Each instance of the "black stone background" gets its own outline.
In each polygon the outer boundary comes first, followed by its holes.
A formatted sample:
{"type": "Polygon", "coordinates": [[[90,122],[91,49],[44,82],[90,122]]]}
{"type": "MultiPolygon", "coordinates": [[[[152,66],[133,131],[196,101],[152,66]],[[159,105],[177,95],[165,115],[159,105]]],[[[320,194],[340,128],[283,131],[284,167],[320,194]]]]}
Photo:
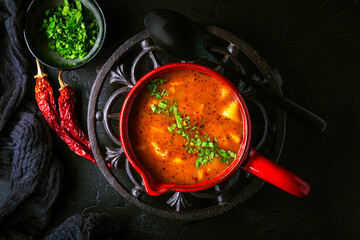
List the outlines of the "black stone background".
{"type": "MultiPolygon", "coordinates": [[[[82,126],[86,127],[87,106],[91,88],[96,76],[96,71],[116,49],[130,37],[144,30],[143,21],[146,12],[154,8],[167,8],[183,13],[195,21],[218,26],[229,31],[243,39],[256,49],[272,68],[278,69],[284,81],[283,91],[285,96],[323,117],[328,123],[327,130],[323,133],[316,132],[289,115],[287,119],[287,130],[284,147],[279,163],[311,183],[312,192],[306,199],[298,199],[268,184],[245,203],[222,215],[208,219],[187,223],[169,220],[150,215],[125,202],[123,198],[114,191],[94,164],[75,155],[59,140],[54,136],[54,151],[64,165],[64,190],[54,212],[54,221],[49,230],[63,222],[67,217],[83,212],[104,210],[119,215],[119,224],[127,224],[126,234],[132,239],[349,239],[360,239],[360,95],[360,4],[358,0],[320,1],[238,0],[181,0],[177,1],[153,0],[112,1],[103,0],[98,2],[105,14],[108,26],[108,37],[103,49],[97,57],[84,67],[64,74],[64,80],[73,86],[76,92],[76,110],[82,126]]],[[[7,184],[0,181],[0,198],[4,198],[8,190],[7,184]]],[[[45,67],[55,86],[58,72],[45,67]]],[[[32,98],[35,80],[29,84],[28,96],[32,98]]],[[[33,67],[35,74],[35,60],[33,67]]]]}

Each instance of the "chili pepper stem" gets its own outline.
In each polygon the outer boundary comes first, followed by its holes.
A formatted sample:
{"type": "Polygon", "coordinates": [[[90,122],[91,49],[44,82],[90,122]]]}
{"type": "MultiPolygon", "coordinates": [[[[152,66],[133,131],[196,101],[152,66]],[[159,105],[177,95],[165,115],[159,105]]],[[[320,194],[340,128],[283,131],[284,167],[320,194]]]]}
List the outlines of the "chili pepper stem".
{"type": "Polygon", "coordinates": [[[43,73],[39,62],[37,58],[36,60],[37,68],[37,75],[34,76],[34,78],[43,78],[47,76],[47,74],[43,73]]]}
{"type": "Polygon", "coordinates": [[[62,81],[61,75],[63,72],[64,71],[60,71],[58,78],[59,84],[60,84],[60,88],[59,91],[68,86],[63,80],[62,81]]]}

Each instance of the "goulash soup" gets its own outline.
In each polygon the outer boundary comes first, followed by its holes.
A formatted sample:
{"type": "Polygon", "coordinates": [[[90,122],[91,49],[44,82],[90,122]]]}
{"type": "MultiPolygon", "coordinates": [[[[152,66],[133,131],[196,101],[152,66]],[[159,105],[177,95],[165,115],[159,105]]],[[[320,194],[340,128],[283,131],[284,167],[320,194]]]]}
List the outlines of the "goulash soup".
{"type": "Polygon", "coordinates": [[[195,184],[213,179],[227,168],[235,159],[243,139],[243,119],[241,118],[240,107],[231,94],[229,89],[216,79],[206,74],[191,70],[173,70],[160,75],[151,81],[137,95],[130,110],[128,129],[130,143],[139,163],[149,172],[156,182],[178,184],[195,184]]]}

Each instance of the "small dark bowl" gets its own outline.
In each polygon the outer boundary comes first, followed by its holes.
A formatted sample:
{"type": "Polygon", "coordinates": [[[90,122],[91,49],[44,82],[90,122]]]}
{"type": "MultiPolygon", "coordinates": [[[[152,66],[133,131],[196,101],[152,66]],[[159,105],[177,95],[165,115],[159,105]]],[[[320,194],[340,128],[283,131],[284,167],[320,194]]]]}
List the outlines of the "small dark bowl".
{"type": "Polygon", "coordinates": [[[99,28],[99,32],[95,43],[84,58],[78,59],[66,59],[60,55],[60,53],[55,50],[51,50],[48,46],[48,41],[45,34],[39,32],[40,27],[42,26],[42,22],[45,17],[45,11],[50,8],[54,8],[65,5],[63,0],[33,0],[27,11],[27,14],[24,32],[25,41],[32,55],[42,63],[50,67],[64,70],[77,68],[85,64],[95,57],[101,48],[105,40],[106,30],[106,22],[102,11],[96,1],[92,0],[79,0],[85,8],[91,11],[95,17],[99,28]]]}

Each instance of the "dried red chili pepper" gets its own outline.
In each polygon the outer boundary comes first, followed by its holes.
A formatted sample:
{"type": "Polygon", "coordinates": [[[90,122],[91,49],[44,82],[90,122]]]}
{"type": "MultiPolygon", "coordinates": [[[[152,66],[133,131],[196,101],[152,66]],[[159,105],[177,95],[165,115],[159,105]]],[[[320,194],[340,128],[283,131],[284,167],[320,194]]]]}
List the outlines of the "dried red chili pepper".
{"type": "Polygon", "coordinates": [[[62,80],[61,75],[63,71],[59,73],[58,79],[60,86],[59,90],[60,94],[58,101],[60,117],[62,127],[68,131],[72,136],[75,139],[81,143],[88,148],[91,149],[91,146],[86,133],[81,129],[76,117],[75,112],[75,101],[74,92],[71,86],[68,85],[62,80]]]}
{"type": "Polygon", "coordinates": [[[96,164],[96,162],[93,156],[91,149],[75,140],[67,130],[62,127],[60,118],[56,108],[56,105],[53,93],[53,91],[49,82],[46,78],[47,75],[42,72],[38,60],[36,60],[38,72],[35,76],[36,80],[35,93],[35,97],[39,107],[45,119],[51,128],[55,131],[57,135],[62,141],[66,143],[71,150],[77,154],[91,161],[96,164]]]}
{"type": "Polygon", "coordinates": [[[56,132],[58,136],[62,136],[62,130],[58,114],[56,109],[56,105],[53,93],[53,91],[49,82],[46,78],[47,74],[44,74],[41,70],[40,63],[36,60],[38,72],[33,78],[36,78],[35,93],[35,97],[39,107],[45,119],[51,128],[56,132]]]}
{"type": "MultiPolygon", "coordinates": [[[[60,85],[61,85],[59,101],[59,108],[60,116],[57,110],[56,104],[51,86],[49,82],[46,78],[47,75],[42,72],[40,65],[37,59],[36,59],[38,74],[34,76],[36,77],[35,95],[38,105],[45,119],[49,125],[56,133],[59,138],[68,145],[69,148],[78,155],[87,159],[96,164],[97,164],[92,152],[88,137],[81,129],[76,118],[74,108],[75,99],[73,90],[62,81],[60,71],[59,77],[60,85]]],[[[108,167],[114,167],[110,163],[106,163],[108,167]]]]}
{"type": "Polygon", "coordinates": [[[51,126],[55,125],[55,123],[58,117],[57,115],[55,99],[54,98],[53,91],[49,83],[46,78],[47,74],[43,73],[41,69],[40,65],[37,59],[36,60],[38,73],[33,77],[36,78],[35,95],[37,102],[42,113],[44,117],[49,124],[51,123],[51,126]]]}

